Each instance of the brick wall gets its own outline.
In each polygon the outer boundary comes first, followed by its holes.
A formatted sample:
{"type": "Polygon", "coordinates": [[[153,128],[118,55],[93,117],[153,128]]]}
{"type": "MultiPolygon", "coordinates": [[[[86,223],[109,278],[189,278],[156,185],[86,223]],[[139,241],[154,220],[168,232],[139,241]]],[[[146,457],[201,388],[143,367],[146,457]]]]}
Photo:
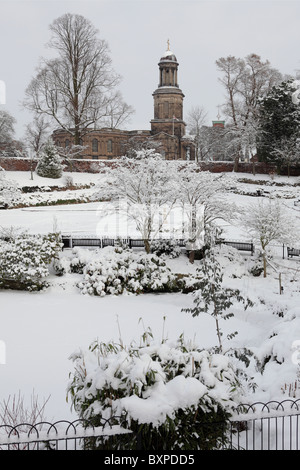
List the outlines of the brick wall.
{"type": "MultiPolygon", "coordinates": [[[[16,158],[0,157],[0,167],[8,171],[31,171],[31,165],[34,170],[38,161],[24,158],[16,158]]],[[[113,160],[105,160],[107,161],[95,160],[80,159],[76,160],[72,160],[72,171],[79,172],[83,172],[98,173],[100,164],[110,165],[114,165],[115,161],[113,160]]],[[[210,171],[215,173],[228,172],[232,172],[234,167],[234,162],[229,162],[221,161],[219,162],[200,162],[199,165],[202,171],[210,171]]],[[[255,174],[268,174],[276,171],[276,166],[260,162],[255,162],[255,174]]],[[[253,173],[253,163],[244,163],[240,162],[237,171],[243,173],[253,173]]],[[[290,176],[300,176],[300,166],[290,168],[290,176]]],[[[71,171],[66,161],[65,171],[71,171]]],[[[282,174],[287,174],[287,171],[283,169],[282,174]]]]}

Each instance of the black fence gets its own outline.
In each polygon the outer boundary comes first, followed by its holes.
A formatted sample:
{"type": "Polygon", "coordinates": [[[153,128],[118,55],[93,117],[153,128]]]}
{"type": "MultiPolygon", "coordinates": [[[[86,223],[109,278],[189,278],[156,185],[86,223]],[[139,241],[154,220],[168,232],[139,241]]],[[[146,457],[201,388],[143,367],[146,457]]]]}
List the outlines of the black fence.
{"type": "MultiPolygon", "coordinates": [[[[103,420],[96,428],[85,421],[79,420],[73,422],[65,421],[58,421],[54,423],[43,422],[32,425],[28,424],[21,424],[17,426],[0,425],[0,450],[83,450],[87,449],[92,450],[99,449],[99,445],[107,450],[112,450],[104,444],[111,442],[120,450],[126,449],[129,443],[132,450],[141,450],[142,446],[141,439],[139,435],[123,428],[118,423],[116,416],[110,420],[103,420]]],[[[258,402],[250,405],[246,404],[240,405],[224,431],[224,435],[218,450],[300,450],[300,400],[287,399],[281,402],[273,401],[266,403],[258,402]]],[[[212,428],[220,423],[211,423],[212,428]]],[[[158,450],[161,449],[161,441],[158,446],[158,450]]],[[[188,449],[192,450],[202,450],[200,449],[188,449]]]]}
{"type": "Polygon", "coordinates": [[[238,450],[299,450],[300,446],[300,399],[296,400],[287,399],[281,402],[275,401],[271,401],[267,403],[258,402],[251,405],[240,405],[237,415],[231,418],[230,440],[226,446],[227,449],[238,450]]]}
{"type": "MultiPolygon", "coordinates": [[[[62,238],[63,248],[72,248],[77,246],[86,247],[94,247],[103,248],[109,246],[116,246],[117,244],[121,244],[129,247],[130,248],[145,248],[144,240],[140,239],[126,238],[96,238],[69,236],[63,235],[62,238]]],[[[181,247],[185,247],[186,243],[185,239],[175,239],[177,246],[181,247]]],[[[166,242],[171,240],[170,239],[158,239],[162,242],[166,242]]]]}

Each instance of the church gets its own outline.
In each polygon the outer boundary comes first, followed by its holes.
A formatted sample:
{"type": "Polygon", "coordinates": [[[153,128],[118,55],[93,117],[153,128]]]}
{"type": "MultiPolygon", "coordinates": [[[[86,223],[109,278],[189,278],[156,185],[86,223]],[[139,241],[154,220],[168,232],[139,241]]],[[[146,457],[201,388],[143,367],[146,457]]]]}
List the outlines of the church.
{"type": "MultiPolygon", "coordinates": [[[[132,146],[150,141],[155,143],[158,150],[166,160],[195,160],[195,146],[192,139],[185,135],[186,125],[183,119],[183,105],[184,95],[178,84],[178,68],[179,64],[175,55],[170,50],[169,41],[167,50],[160,59],[158,64],[159,68],[159,83],[157,89],[153,92],[154,106],[154,117],[150,120],[151,130],[122,130],[111,128],[91,129],[87,134],[83,136],[80,143],[84,148],[79,157],[86,159],[104,160],[115,159],[124,155],[128,152],[128,149],[132,146]]],[[[54,130],[52,137],[55,143],[61,147],[67,147],[72,144],[70,134],[64,130],[54,130]]]]}

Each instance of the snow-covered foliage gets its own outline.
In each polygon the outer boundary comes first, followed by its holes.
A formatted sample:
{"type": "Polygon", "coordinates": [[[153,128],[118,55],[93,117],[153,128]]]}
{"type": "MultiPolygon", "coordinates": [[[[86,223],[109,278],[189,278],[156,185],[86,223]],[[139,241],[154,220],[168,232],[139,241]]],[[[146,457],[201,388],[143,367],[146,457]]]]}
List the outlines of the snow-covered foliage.
{"type": "MultiPolygon", "coordinates": [[[[136,253],[129,249],[106,247],[93,256],[83,269],[83,279],[77,284],[83,294],[90,294],[104,296],[108,294],[117,295],[124,293],[134,293],[136,294],[148,292],[169,292],[178,289],[176,277],[166,265],[165,262],[155,255],[140,253],[136,253]]],[[[83,266],[83,260],[71,261],[71,266],[83,266]]]]}
{"type": "Polygon", "coordinates": [[[181,249],[176,240],[172,239],[165,240],[158,239],[153,241],[151,244],[151,253],[153,253],[158,256],[165,255],[168,257],[173,258],[178,258],[181,253],[181,249]]]}
{"type": "Polygon", "coordinates": [[[241,392],[234,370],[227,357],[200,349],[181,335],[177,341],[155,341],[150,328],[142,336],[140,345],[133,343],[127,347],[114,343],[107,344],[95,342],[85,351],[80,350],[73,353],[70,358],[74,363],[74,370],[68,388],[75,410],[81,418],[89,419],[94,426],[102,418],[108,418],[112,416],[123,416],[123,426],[136,431],[139,427],[142,437],[142,445],[147,449],[157,445],[156,449],[193,449],[218,447],[219,439],[226,424],[226,419],[240,402],[241,392]]]}
{"type": "Polygon", "coordinates": [[[59,178],[62,176],[63,168],[62,159],[59,154],[55,144],[50,138],[44,146],[40,154],[40,155],[38,164],[36,168],[36,173],[40,176],[48,178],[59,178]]]}
{"type": "Polygon", "coordinates": [[[16,205],[20,202],[21,198],[21,193],[17,183],[14,181],[6,178],[6,173],[0,166],[0,206],[7,207],[5,208],[11,207],[16,205]]]}
{"type": "Polygon", "coordinates": [[[49,266],[53,259],[55,259],[61,249],[60,237],[56,234],[49,234],[45,236],[37,235],[20,234],[14,237],[0,239],[0,288],[11,288],[21,290],[39,290],[47,285],[45,279],[49,274],[49,266]]]}

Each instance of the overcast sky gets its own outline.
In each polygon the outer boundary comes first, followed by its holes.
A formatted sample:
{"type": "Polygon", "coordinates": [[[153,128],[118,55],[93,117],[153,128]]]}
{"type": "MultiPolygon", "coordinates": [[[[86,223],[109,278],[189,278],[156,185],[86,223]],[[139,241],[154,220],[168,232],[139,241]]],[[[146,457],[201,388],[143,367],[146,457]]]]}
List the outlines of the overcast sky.
{"type": "Polygon", "coordinates": [[[179,63],[179,85],[185,95],[184,106],[184,117],[192,106],[201,105],[208,111],[208,125],[218,115],[218,106],[224,102],[224,92],[219,82],[215,62],[218,58],[230,55],[242,58],[251,53],[256,53],[284,74],[295,75],[300,66],[300,0],[258,0],[92,0],[0,0],[0,34],[1,44],[0,79],[6,83],[6,105],[0,105],[0,109],[7,109],[17,120],[16,137],[20,139],[24,133],[24,125],[32,120],[32,115],[22,109],[20,104],[24,97],[25,90],[34,74],[40,58],[49,54],[45,45],[50,39],[49,24],[64,13],[80,14],[89,19],[99,31],[99,37],[108,41],[115,70],[122,75],[123,79],[120,89],[126,102],[135,108],[135,113],[127,129],[150,129],[150,121],[153,117],[153,92],[158,86],[158,61],[167,48],[167,40],[170,39],[170,48],[175,54],[179,63]]]}

